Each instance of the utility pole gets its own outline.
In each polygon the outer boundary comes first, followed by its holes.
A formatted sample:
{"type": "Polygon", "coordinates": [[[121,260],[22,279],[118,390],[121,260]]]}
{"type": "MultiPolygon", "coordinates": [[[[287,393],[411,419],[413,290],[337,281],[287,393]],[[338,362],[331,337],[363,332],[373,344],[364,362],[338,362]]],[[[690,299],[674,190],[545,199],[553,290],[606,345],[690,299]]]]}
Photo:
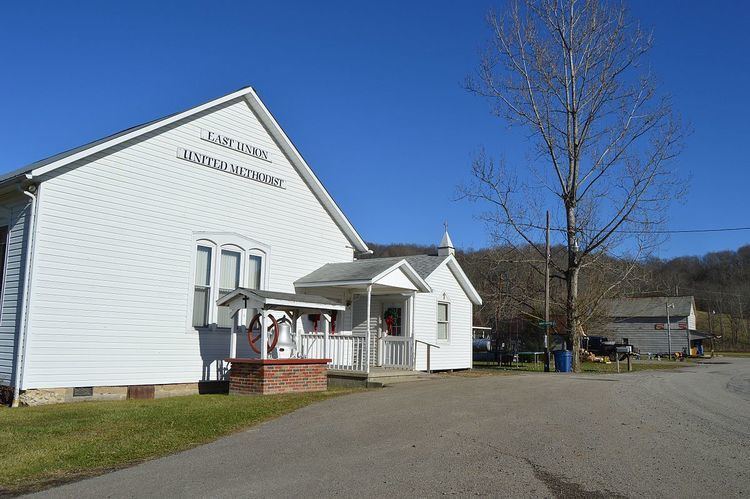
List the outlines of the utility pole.
{"type": "Polygon", "coordinates": [[[545,336],[544,341],[545,351],[544,372],[550,372],[550,353],[549,346],[550,342],[549,331],[550,319],[549,315],[550,307],[550,219],[549,210],[546,211],[546,248],[545,271],[545,336]]]}
{"type": "Polygon", "coordinates": [[[670,321],[669,308],[675,305],[667,303],[666,303],[665,304],[667,323],[668,345],[668,351],[670,359],[672,355],[671,336],[671,325],[670,321]]]}
{"type": "Polygon", "coordinates": [[[709,304],[708,322],[709,320],[709,333],[711,337],[710,339],[711,343],[711,358],[713,358],[715,346],[715,339],[713,334],[712,315],[716,314],[715,313],[715,310],[711,309],[709,304]]]}

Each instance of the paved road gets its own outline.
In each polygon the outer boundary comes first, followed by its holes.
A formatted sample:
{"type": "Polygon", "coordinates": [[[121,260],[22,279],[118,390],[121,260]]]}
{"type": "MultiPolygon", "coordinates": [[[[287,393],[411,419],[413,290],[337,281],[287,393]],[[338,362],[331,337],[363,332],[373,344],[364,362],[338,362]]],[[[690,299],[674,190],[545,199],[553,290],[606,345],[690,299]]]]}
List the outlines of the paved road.
{"type": "Polygon", "coordinates": [[[677,372],[643,372],[624,375],[545,375],[461,377],[403,384],[376,391],[333,399],[208,445],[131,468],[46,491],[40,495],[52,497],[116,497],[371,496],[496,495],[551,497],[657,496],[680,497],[735,496],[750,493],[750,359],[723,359],[677,372]]]}

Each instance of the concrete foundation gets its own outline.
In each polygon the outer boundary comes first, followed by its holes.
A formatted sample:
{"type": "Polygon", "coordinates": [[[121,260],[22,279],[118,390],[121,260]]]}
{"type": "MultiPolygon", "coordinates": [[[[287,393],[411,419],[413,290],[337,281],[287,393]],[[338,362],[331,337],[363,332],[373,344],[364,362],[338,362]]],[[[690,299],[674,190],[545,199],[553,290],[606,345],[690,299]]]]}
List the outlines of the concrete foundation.
{"type": "MultiPolygon", "coordinates": [[[[94,386],[91,391],[91,395],[74,395],[74,387],[50,388],[38,388],[25,390],[21,392],[19,399],[21,405],[30,406],[36,406],[60,403],[90,401],[117,400],[127,400],[129,391],[129,386],[94,386]]],[[[211,381],[205,382],[153,385],[142,385],[146,386],[153,386],[153,397],[149,396],[148,398],[162,398],[209,393],[227,393],[229,384],[225,381],[211,381]]]]}

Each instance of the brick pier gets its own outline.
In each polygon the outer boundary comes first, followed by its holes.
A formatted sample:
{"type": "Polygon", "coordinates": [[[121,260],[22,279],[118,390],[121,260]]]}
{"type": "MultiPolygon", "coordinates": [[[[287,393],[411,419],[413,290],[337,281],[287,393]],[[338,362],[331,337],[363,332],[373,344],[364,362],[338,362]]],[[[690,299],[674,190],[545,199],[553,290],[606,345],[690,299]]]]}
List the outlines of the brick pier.
{"type": "Polygon", "coordinates": [[[234,358],[225,360],[231,363],[231,368],[229,374],[229,393],[243,395],[270,394],[323,391],[327,390],[327,365],[330,359],[241,359],[234,358]]]}

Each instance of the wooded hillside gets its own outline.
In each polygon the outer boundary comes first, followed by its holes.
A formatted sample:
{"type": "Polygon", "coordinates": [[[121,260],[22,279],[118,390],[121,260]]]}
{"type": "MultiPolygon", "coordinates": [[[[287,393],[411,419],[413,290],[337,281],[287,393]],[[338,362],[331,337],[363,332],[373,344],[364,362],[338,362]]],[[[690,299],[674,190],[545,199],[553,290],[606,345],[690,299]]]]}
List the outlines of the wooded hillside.
{"type": "MultiPolygon", "coordinates": [[[[750,351],[750,244],[735,251],[714,252],[699,256],[678,257],[671,259],[651,259],[640,263],[629,279],[607,293],[608,297],[629,296],[661,296],[694,295],[699,312],[697,329],[723,335],[716,348],[750,351]]],[[[543,315],[544,284],[543,275],[538,272],[533,251],[524,256],[523,249],[493,248],[489,249],[457,251],[457,258],[483,298],[484,304],[475,310],[475,324],[489,326],[518,338],[530,347],[541,341],[541,333],[535,326],[543,315]]],[[[608,275],[620,262],[615,258],[602,256],[595,271],[587,273],[582,279],[582,293],[599,292],[607,287],[608,275]]],[[[401,256],[417,254],[436,253],[436,247],[411,244],[386,244],[368,243],[373,252],[373,257],[401,256]]],[[[559,331],[564,330],[564,289],[561,281],[553,274],[551,282],[551,309],[559,331]]],[[[602,319],[600,314],[594,313],[584,328],[593,333],[602,319]]],[[[553,248],[552,258],[564,258],[564,248],[553,248]]]]}

